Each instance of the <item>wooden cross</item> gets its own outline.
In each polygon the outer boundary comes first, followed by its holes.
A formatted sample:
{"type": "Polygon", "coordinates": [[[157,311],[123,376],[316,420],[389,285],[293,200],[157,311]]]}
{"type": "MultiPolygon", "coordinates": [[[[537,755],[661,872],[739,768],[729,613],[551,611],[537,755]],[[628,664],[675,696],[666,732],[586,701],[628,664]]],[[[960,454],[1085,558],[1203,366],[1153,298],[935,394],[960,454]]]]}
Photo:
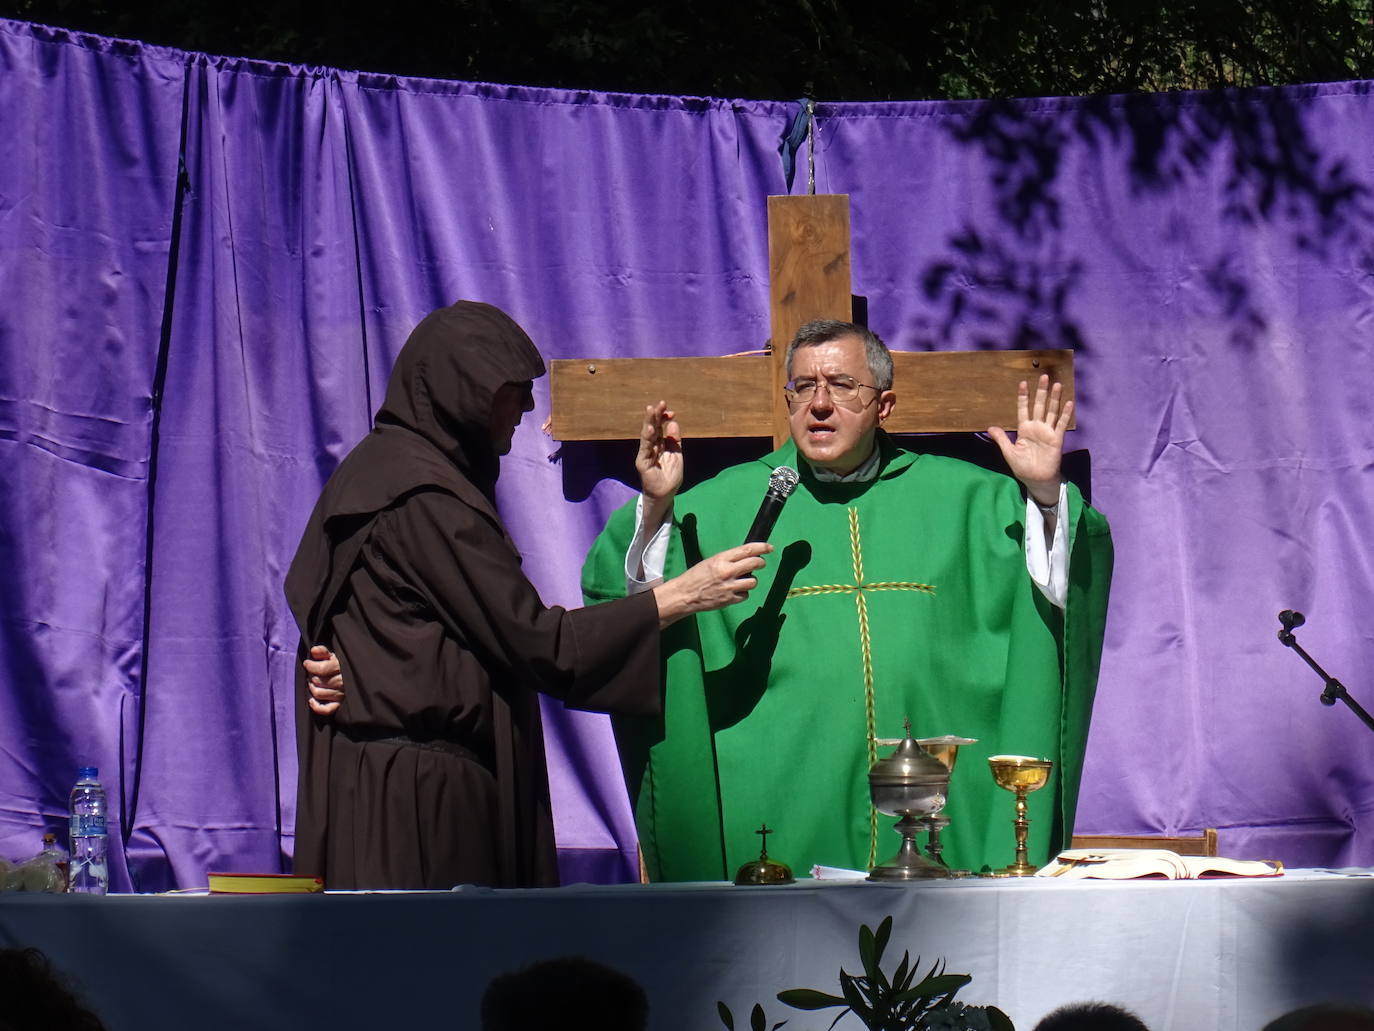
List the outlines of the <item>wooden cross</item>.
{"type": "MultiPolygon", "coordinates": [[[[769,196],[770,353],[758,356],[554,360],[551,365],[551,436],[561,441],[634,439],[639,437],[645,405],[668,399],[687,437],[771,437],[775,448],[789,437],[784,395],[786,347],[799,327],[816,318],[852,321],[848,195],[769,196]]],[[[1064,400],[1073,398],[1072,350],[892,352],[899,402],[884,428],[894,433],[983,431],[990,425],[1015,426],[1016,385],[1045,373],[1062,384],[1064,400]]]]}

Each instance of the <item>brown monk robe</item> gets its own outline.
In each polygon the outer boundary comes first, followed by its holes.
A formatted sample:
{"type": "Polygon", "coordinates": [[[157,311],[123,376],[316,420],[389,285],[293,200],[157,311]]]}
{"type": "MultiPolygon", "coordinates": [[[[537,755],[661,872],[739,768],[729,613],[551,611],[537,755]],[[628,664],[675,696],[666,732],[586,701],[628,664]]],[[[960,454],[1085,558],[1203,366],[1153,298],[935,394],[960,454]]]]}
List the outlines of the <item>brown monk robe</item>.
{"type": "Polygon", "coordinates": [[[582,610],[545,607],[521,570],[521,560],[491,500],[500,462],[520,415],[532,407],[528,383],[545,372],[538,350],[515,322],[495,307],[462,301],[425,317],[398,356],[375,429],[348,455],[324,487],[287,577],[286,593],[305,643],[323,642],[340,655],[349,693],[331,718],[310,713],[304,673],[297,675],[299,778],[295,860],[296,872],[321,875],[332,888],[448,888],[460,882],[515,887],[558,883],[537,691],[576,707],[653,715],[659,708],[659,614],[652,593],[582,610]]]}

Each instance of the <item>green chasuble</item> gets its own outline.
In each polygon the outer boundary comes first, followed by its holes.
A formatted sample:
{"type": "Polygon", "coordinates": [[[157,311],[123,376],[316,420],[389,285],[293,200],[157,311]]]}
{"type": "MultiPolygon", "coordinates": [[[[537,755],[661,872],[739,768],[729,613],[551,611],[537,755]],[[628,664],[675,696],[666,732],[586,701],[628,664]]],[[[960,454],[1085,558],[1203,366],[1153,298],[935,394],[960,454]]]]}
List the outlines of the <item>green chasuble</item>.
{"type": "MultiPolygon", "coordinates": [[[[815,863],[863,870],[892,856],[900,844],[893,819],[872,810],[866,774],[875,757],[889,753],[874,738],[899,738],[908,717],[916,737],[952,734],[979,740],[960,750],[946,808],[945,859],[954,868],[1002,867],[1014,859],[1014,795],[993,785],[986,758],[1003,752],[1049,758],[1056,763],[1048,785],[1029,796],[1031,861],[1042,865],[1071,832],[1103,635],[1112,553],[1107,523],[1069,486],[1070,587],[1065,611],[1046,601],[1027,573],[1023,545],[1027,504],[1015,479],[955,460],[907,453],[880,432],[881,471],[866,484],[818,482],[791,442],[764,458],[732,467],[677,497],[665,577],[743,540],[774,467],[791,464],[802,475],[770,538],[775,547],[746,602],[681,621],[664,632],[665,695],[662,718],[616,719],[616,733],[649,875],[663,881],[726,879],[759,853],[759,825],[770,826],[769,854],[804,874],[815,863]]],[[[591,551],[582,580],[589,603],[624,595],[624,559],[634,531],[634,503],[616,511],[591,551]]]]}

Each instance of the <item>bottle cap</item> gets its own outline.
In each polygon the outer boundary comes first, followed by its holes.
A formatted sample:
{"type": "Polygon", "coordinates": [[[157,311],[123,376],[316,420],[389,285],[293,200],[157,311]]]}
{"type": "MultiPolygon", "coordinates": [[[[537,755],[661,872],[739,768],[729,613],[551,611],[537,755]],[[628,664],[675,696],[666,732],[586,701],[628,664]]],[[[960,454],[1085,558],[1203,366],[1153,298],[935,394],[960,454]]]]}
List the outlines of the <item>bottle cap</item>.
{"type": "Polygon", "coordinates": [[[79,779],[95,779],[98,775],[98,767],[92,766],[83,766],[79,768],[79,779]]]}

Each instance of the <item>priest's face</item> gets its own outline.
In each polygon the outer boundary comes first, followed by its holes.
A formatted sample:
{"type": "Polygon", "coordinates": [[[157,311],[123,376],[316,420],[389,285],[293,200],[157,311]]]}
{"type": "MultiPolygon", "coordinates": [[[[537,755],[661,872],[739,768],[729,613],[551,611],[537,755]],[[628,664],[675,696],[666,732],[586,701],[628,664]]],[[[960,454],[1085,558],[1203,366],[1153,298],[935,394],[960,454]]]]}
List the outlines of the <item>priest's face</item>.
{"type": "Polygon", "coordinates": [[[888,417],[895,403],[895,395],[891,390],[881,391],[871,385],[874,378],[867,365],[862,341],[857,336],[845,336],[832,341],[797,349],[793,357],[790,382],[803,394],[814,383],[814,391],[808,400],[789,403],[789,422],[791,434],[800,453],[811,465],[842,474],[850,472],[866,461],[874,448],[876,429],[888,417]],[[832,396],[832,390],[853,391],[857,384],[855,396],[841,401],[832,396]]]}
{"type": "Polygon", "coordinates": [[[534,408],[532,382],[527,380],[519,383],[504,383],[494,394],[489,425],[493,446],[499,456],[510,452],[514,432],[524,414],[534,408]]]}

